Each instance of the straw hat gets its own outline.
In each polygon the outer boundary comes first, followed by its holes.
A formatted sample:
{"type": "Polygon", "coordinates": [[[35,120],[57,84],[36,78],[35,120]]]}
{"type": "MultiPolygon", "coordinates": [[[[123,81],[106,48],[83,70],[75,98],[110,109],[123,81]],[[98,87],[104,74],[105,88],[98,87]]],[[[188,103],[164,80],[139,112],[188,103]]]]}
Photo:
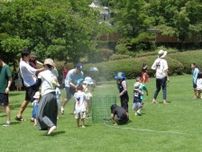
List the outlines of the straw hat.
{"type": "Polygon", "coordinates": [[[46,60],[45,58],[44,65],[50,65],[54,67],[55,67],[55,63],[54,62],[51,58],[47,58],[46,60]]]}
{"type": "Polygon", "coordinates": [[[161,50],[159,50],[158,54],[159,58],[163,58],[167,55],[167,51],[161,50]]]}

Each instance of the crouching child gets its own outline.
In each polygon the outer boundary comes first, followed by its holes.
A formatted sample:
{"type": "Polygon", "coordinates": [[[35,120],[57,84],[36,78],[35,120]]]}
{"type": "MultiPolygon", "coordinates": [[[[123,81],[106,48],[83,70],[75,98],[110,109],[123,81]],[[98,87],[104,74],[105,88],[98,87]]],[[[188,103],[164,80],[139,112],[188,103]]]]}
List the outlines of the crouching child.
{"type": "Polygon", "coordinates": [[[121,124],[126,124],[129,120],[129,118],[126,110],[123,108],[115,104],[114,103],[111,107],[111,115],[112,121],[114,124],[123,125],[121,124]]]}

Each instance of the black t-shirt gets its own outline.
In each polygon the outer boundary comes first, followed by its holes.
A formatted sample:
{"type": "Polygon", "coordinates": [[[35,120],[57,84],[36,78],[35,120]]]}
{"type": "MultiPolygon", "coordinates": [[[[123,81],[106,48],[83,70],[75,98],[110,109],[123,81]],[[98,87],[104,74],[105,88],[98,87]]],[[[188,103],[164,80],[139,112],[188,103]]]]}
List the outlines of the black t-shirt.
{"type": "Polygon", "coordinates": [[[113,109],[112,113],[116,116],[114,117],[118,118],[116,119],[118,122],[119,123],[126,123],[128,120],[128,118],[126,110],[124,108],[117,106],[113,109]]]}

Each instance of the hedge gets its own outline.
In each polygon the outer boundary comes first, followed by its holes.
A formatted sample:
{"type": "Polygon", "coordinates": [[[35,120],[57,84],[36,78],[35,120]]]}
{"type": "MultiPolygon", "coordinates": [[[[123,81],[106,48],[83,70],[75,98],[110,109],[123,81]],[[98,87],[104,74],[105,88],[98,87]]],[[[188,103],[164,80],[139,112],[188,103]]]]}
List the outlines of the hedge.
{"type": "MultiPolygon", "coordinates": [[[[109,80],[113,79],[114,76],[117,71],[123,71],[126,73],[126,77],[129,79],[133,79],[134,78],[138,75],[140,74],[143,62],[144,63],[146,63],[150,68],[156,58],[156,56],[149,56],[147,57],[132,58],[119,60],[105,62],[94,64],[89,64],[85,65],[86,73],[88,68],[92,66],[96,66],[99,70],[99,80],[109,80]]],[[[183,66],[180,62],[174,59],[168,57],[169,69],[169,75],[176,74],[182,74],[183,66]]],[[[149,73],[152,77],[154,75],[154,71],[149,69],[149,73]]]]}

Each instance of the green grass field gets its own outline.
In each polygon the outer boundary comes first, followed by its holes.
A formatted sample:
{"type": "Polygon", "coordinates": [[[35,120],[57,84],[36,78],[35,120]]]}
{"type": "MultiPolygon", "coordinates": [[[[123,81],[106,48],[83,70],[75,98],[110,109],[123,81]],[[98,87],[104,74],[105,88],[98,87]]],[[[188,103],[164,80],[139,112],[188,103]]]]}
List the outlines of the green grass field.
{"type": "MultiPolygon", "coordinates": [[[[87,128],[77,128],[74,117],[70,114],[72,111],[72,102],[67,104],[65,114],[61,116],[58,122],[58,130],[51,136],[46,136],[46,131],[39,131],[29,120],[31,116],[31,103],[24,113],[25,121],[19,123],[14,120],[14,118],[24,97],[24,92],[11,92],[10,99],[12,111],[12,125],[9,127],[0,127],[0,152],[43,152],[47,150],[49,152],[135,152],[198,152],[202,151],[202,145],[199,144],[202,142],[202,100],[197,99],[193,99],[191,79],[191,75],[186,75],[184,76],[180,76],[170,77],[170,81],[168,84],[168,98],[169,104],[165,105],[161,103],[153,104],[151,102],[154,89],[154,79],[148,84],[149,96],[145,98],[145,104],[142,116],[136,117],[131,109],[132,101],[132,89],[134,80],[127,80],[130,96],[130,101],[129,105],[130,109],[130,121],[127,125],[117,126],[112,125],[109,123],[94,123],[90,120],[87,121],[87,128]]],[[[116,86],[115,81],[111,81],[98,86],[95,90],[94,96],[116,95],[118,92],[116,86]]],[[[1,111],[0,116],[0,123],[3,123],[5,119],[5,115],[1,111]]],[[[162,102],[162,93],[161,91],[158,97],[158,101],[162,102]]]]}

